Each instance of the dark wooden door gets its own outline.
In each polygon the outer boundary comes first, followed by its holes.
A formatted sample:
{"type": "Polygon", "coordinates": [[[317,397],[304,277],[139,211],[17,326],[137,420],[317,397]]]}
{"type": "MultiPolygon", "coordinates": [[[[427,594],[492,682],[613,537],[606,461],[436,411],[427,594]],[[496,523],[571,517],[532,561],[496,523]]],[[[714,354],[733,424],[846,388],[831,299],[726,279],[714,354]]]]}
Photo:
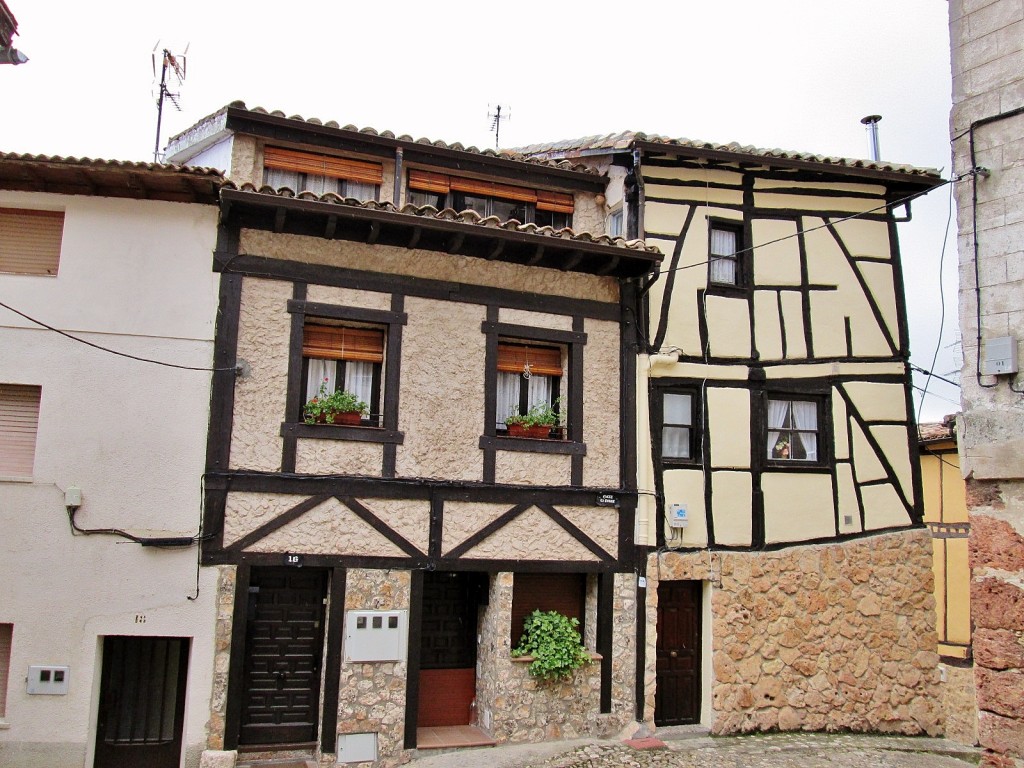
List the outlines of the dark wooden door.
{"type": "Polygon", "coordinates": [[[700,581],[662,581],[658,587],[655,723],[660,726],[700,723],[701,702],[701,637],[702,585],[700,581]]]}
{"type": "Polygon", "coordinates": [[[314,742],[318,734],[320,674],[323,645],[324,600],[326,595],[327,573],[316,569],[281,568],[253,568],[250,580],[239,743],[243,745],[292,744],[314,742]]]}
{"type": "Polygon", "coordinates": [[[427,572],[424,577],[421,635],[420,678],[417,723],[418,727],[465,725],[471,723],[475,684],[477,609],[479,597],[476,583],[477,575],[468,573],[445,573],[427,572]]]}
{"type": "Polygon", "coordinates": [[[188,670],[189,642],[188,638],[120,636],[104,637],[100,698],[94,768],[177,768],[180,762],[186,683],[188,670]]]}

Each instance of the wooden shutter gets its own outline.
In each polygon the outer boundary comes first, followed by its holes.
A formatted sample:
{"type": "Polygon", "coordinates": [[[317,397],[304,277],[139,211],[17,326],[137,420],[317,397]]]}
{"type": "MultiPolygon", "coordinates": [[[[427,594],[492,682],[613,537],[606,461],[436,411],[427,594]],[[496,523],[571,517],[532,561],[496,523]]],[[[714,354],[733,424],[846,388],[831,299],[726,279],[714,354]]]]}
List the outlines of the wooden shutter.
{"type": "Polygon", "coordinates": [[[382,330],[308,324],[304,327],[303,340],[303,356],[323,359],[346,360],[379,363],[383,362],[384,335],[382,330]]]}
{"type": "Polygon", "coordinates": [[[40,387],[4,384],[0,384],[0,476],[32,477],[41,391],[40,387]]]}
{"type": "Polygon", "coordinates": [[[0,624],[0,717],[4,717],[6,713],[6,698],[9,679],[9,672],[13,630],[13,625],[9,623],[0,624]]]}
{"type": "Polygon", "coordinates": [[[416,169],[410,169],[408,185],[410,189],[414,189],[439,194],[447,194],[450,190],[450,183],[449,178],[446,174],[433,173],[416,169]]]}
{"type": "Polygon", "coordinates": [[[561,349],[545,347],[535,347],[523,345],[499,344],[497,369],[502,372],[522,373],[525,365],[529,362],[531,373],[540,375],[559,376],[563,373],[561,363],[561,349]]]}
{"type": "Polygon", "coordinates": [[[535,610],[548,611],[555,611],[580,621],[579,632],[583,635],[585,611],[586,579],[585,574],[564,574],[514,573],[513,602],[511,616],[511,639],[514,648],[519,642],[523,633],[523,623],[527,616],[535,610]]]}
{"type": "Polygon", "coordinates": [[[57,275],[64,222],[64,212],[0,208],[0,272],[7,273],[35,275],[57,275]]]}
{"type": "Polygon", "coordinates": [[[264,167],[330,177],[375,185],[382,184],[382,164],[326,155],[321,155],[268,146],[264,148],[264,167]]]}
{"type": "Polygon", "coordinates": [[[450,181],[451,190],[487,197],[493,197],[524,202],[537,202],[537,194],[534,190],[482,180],[452,177],[450,181]]]}
{"type": "Polygon", "coordinates": [[[573,196],[569,194],[540,190],[536,192],[537,209],[570,214],[574,212],[574,203],[573,196]]]}

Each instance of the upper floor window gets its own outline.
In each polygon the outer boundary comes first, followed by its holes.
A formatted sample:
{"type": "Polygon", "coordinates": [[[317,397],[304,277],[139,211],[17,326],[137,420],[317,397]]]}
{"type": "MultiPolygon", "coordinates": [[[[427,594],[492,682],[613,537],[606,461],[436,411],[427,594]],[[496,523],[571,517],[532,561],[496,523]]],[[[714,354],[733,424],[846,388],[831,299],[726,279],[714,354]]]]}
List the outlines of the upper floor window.
{"type": "Polygon", "coordinates": [[[611,237],[622,237],[624,231],[623,227],[624,219],[623,207],[619,207],[618,209],[611,212],[608,219],[607,234],[611,237]]]}
{"type": "Polygon", "coordinates": [[[780,399],[768,398],[768,409],[767,458],[772,461],[819,462],[820,426],[822,420],[820,411],[821,403],[816,400],[780,399]]]}
{"type": "Polygon", "coordinates": [[[664,462],[689,462],[698,458],[696,439],[698,433],[696,421],[696,398],[692,392],[663,392],[661,398],[661,454],[664,462]]]}
{"type": "Polygon", "coordinates": [[[440,210],[449,207],[458,211],[472,210],[484,217],[495,216],[504,221],[515,219],[523,223],[533,223],[539,226],[550,226],[557,229],[571,227],[574,202],[571,194],[532,189],[411,169],[409,173],[407,202],[417,206],[430,205],[440,210]]]}
{"type": "Polygon", "coordinates": [[[384,331],[377,328],[307,322],[303,329],[303,358],[304,404],[322,392],[331,393],[344,390],[353,394],[357,400],[367,403],[369,412],[362,419],[363,426],[379,426],[381,414],[381,376],[384,357],[384,331]]]}
{"type": "Polygon", "coordinates": [[[738,225],[712,220],[709,232],[709,283],[713,285],[726,286],[743,286],[743,265],[739,254],[743,251],[742,240],[742,228],[738,225]]]}
{"type": "Polygon", "coordinates": [[[343,197],[351,197],[360,200],[378,200],[383,177],[381,164],[328,155],[315,154],[268,146],[264,148],[264,183],[275,188],[287,187],[297,192],[308,191],[320,195],[331,192],[343,197]]]}
{"type": "Polygon", "coordinates": [[[499,431],[506,431],[506,419],[510,416],[527,414],[536,406],[549,406],[557,412],[559,408],[561,382],[563,373],[561,348],[504,342],[498,344],[496,427],[499,431]]]}
{"type": "Polygon", "coordinates": [[[0,273],[51,276],[56,276],[58,269],[64,224],[64,212],[52,211],[0,208],[0,273]]]}
{"type": "Polygon", "coordinates": [[[33,474],[34,458],[40,405],[41,391],[40,386],[4,384],[0,384],[0,476],[26,478],[30,478],[33,474]]]}

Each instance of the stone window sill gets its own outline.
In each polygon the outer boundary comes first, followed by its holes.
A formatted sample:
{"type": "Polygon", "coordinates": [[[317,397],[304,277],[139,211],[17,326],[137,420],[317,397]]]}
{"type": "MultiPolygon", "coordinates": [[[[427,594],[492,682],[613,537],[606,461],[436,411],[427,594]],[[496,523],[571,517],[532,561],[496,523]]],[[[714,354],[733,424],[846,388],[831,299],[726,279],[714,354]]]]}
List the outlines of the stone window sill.
{"type": "Polygon", "coordinates": [[[282,437],[289,437],[334,440],[342,440],[400,445],[404,443],[404,435],[401,431],[369,426],[358,426],[328,425],[297,423],[286,422],[281,425],[280,433],[282,437]]]}
{"type": "Polygon", "coordinates": [[[586,443],[567,440],[497,436],[489,436],[485,435],[480,437],[479,444],[480,449],[490,449],[498,451],[528,452],[570,455],[586,455],[586,443]]]}

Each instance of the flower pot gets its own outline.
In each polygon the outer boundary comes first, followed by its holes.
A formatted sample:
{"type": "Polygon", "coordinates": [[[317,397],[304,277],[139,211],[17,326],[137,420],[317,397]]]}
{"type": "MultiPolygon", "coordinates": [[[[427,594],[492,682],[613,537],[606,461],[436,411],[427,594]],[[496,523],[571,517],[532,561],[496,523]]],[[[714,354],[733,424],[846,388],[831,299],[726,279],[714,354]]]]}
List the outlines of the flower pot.
{"type": "Polygon", "coordinates": [[[527,437],[527,428],[525,425],[518,423],[507,424],[507,433],[509,437],[527,437]]]}
{"type": "Polygon", "coordinates": [[[526,436],[530,438],[539,439],[548,438],[550,435],[551,427],[547,425],[533,425],[526,428],[526,436]]]}
{"type": "Polygon", "coordinates": [[[362,414],[360,411],[353,411],[351,412],[337,412],[333,413],[333,421],[328,421],[327,414],[319,414],[317,417],[317,424],[340,425],[347,425],[349,426],[361,424],[362,414]]]}

